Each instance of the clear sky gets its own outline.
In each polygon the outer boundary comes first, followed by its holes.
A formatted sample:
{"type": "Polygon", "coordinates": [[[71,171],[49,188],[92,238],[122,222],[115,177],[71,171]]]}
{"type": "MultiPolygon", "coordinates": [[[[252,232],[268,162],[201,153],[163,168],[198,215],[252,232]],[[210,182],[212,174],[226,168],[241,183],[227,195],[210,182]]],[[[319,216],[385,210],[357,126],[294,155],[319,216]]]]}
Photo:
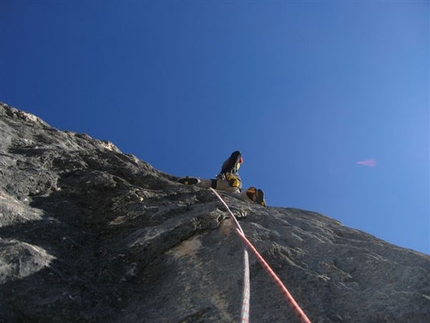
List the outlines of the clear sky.
{"type": "Polygon", "coordinates": [[[189,175],[210,178],[217,174],[223,161],[235,150],[241,150],[245,159],[241,173],[245,186],[255,186],[265,191],[268,206],[295,207],[318,212],[341,221],[344,225],[367,232],[396,245],[430,254],[429,92],[429,1],[95,1],[0,1],[0,101],[37,115],[56,128],[89,134],[93,138],[112,141],[122,152],[133,154],[162,171],[178,176],[189,175]],[[377,165],[371,168],[356,163],[368,159],[376,159],[377,165]]]}

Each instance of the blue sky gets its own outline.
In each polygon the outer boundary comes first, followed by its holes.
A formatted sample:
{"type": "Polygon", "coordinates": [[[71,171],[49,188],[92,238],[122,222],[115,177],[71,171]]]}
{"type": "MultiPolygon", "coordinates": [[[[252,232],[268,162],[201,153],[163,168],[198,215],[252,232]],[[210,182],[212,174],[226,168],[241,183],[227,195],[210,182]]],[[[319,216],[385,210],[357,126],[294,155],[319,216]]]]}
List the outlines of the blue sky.
{"type": "Polygon", "coordinates": [[[430,254],[429,149],[429,1],[71,1],[0,1],[0,100],[14,107],[36,114],[58,129],[86,133],[94,138],[112,141],[122,152],[133,154],[160,170],[177,176],[192,175],[209,178],[217,174],[223,161],[233,150],[241,150],[245,159],[241,174],[245,186],[255,186],[265,190],[267,203],[272,206],[301,208],[318,212],[341,221],[344,225],[367,232],[396,245],[430,254]],[[377,159],[377,167],[359,166],[356,162],[371,158],[377,159]]]}

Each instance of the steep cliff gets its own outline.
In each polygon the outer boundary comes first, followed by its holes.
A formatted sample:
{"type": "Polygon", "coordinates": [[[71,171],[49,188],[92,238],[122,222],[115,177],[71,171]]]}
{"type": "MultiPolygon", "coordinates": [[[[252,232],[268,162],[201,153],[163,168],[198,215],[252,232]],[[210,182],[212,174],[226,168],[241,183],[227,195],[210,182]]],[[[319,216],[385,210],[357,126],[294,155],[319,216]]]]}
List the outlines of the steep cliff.
{"type": "MultiPolygon", "coordinates": [[[[211,191],[175,183],[176,177],[159,171],[132,155],[123,154],[112,143],[93,139],[87,135],[58,131],[36,116],[0,104],[0,322],[232,322],[238,322],[240,317],[243,267],[243,246],[224,208],[211,191]]],[[[394,246],[363,232],[346,227],[334,220],[317,213],[289,208],[261,207],[224,195],[248,237],[286,285],[312,322],[398,322],[421,323],[430,321],[430,256],[394,246]]],[[[293,322],[297,321],[282,295],[255,258],[251,254],[251,322],[293,322]]]]}

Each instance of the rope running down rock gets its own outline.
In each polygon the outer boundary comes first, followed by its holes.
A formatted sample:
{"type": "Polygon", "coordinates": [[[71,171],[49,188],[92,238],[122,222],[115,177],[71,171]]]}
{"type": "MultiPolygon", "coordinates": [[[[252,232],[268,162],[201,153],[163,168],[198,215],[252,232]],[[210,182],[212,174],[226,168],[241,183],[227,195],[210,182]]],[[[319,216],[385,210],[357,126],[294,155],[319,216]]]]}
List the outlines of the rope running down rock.
{"type": "MultiPolygon", "coordinates": [[[[230,209],[218,192],[211,188],[213,192],[223,204],[227,209],[233,220],[235,224],[237,233],[244,243],[246,248],[247,248],[254,253],[260,263],[269,275],[273,279],[275,283],[281,290],[291,308],[296,315],[299,319],[301,323],[312,323],[300,307],[288,290],[270,266],[246,237],[239,223],[230,209]]],[[[245,263],[245,281],[243,294],[242,313],[242,323],[249,322],[249,304],[250,294],[249,271],[249,261],[245,263]]],[[[246,253],[244,258],[248,258],[246,253]]]]}

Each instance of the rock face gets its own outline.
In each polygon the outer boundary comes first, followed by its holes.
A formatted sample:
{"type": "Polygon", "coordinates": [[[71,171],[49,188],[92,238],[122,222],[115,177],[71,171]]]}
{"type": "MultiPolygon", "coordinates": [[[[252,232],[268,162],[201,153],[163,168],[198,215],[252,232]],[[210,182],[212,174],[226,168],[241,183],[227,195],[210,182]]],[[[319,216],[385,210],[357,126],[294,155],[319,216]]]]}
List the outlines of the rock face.
{"type": "MultiPolygon", "coordinates": [[[[112,143],[93,139],[86,135],[59,131],[35,116],[0,104],[0,322],[163,322],[170,323],[203,322],[239,322],[243,280],[243,246],[225,209],[211,191],[175,183],[176,177],[161,172],[132,155],[123,154],[112,143]]],[[[402,322],[417,323],[430,322],[430,256],[394,246],[363,232],[345,227],[338,222],[320,214],[291,208],[261,207],[224,195],[248,237],[285,284],[312,322],[402,322]]],[[[279,290],[251,253],[251,322],[298,322],[279,290]]]]}

